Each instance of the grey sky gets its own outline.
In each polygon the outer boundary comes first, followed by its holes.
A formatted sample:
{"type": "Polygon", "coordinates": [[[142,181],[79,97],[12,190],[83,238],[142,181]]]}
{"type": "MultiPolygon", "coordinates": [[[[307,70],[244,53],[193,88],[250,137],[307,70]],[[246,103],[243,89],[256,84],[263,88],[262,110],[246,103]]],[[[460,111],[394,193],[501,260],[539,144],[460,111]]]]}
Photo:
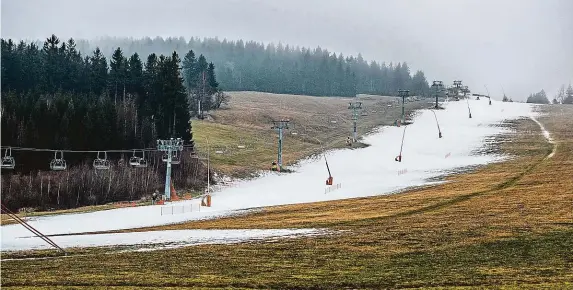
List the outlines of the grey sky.
{"type": "Polygon", "coordinates": [[[450,84],[455,78],[462,79],[474,92],[483,91],[486,83],[492,95],[500,96],[502,85],[508,95],[516,99],[525,99],[528,94],[544,88],[552,96],[561,84],[573,82],[573,0],[397,0],[393,1],[339,0],[187,0],[99,0],[95,1],[69,0],[2,0],[2,38],[44,39],[53,33],[62,38],[94,38],[100,36],[183,36],[187,38],[193,36],[253,40],[324,48],[347,55],[361,52],[365,59],[390,62],[407,61],[413,72],[417,69],[424,70],[429,80],[438,79],[450,84]]]}

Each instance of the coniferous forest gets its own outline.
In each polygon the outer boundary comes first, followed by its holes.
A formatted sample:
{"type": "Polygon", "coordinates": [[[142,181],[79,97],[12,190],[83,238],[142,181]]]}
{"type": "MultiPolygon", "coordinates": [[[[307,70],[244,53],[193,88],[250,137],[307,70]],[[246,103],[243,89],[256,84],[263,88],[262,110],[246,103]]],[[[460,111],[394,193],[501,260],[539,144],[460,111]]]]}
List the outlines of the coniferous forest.
{"type": "Polygon", "coordinates": [[[143,59],[136,53],[126,56],[119,47],[113,53],[109,61],[97,47],[89,56],[79,52],[73,39],[62,41],[52,34],[41,47],[33,43],[15,43],[10,40],[1,40],[2,87],[1,116],[3,156],[9,154],[15,159],[16,167],[12,170],[2,170],[3,204],[15,209],[25,206],[44,208],[65,208],[124,200],[133,200],[161,188],[165,167],[160,154],[154,150],[130,152],[131,149],[156,148],[156,139],[183,138],[185,148],[181,155],[182,162],[173,168],[174,186],[181,188],[200,188],[205,181],[206,172],[197,159],[192,157],[193,146],[188,98],[208,97],[218,91],[213,64],[209,64],[204,56],[195,57],[192,51],[187,52],[183,71],[179,55],[175,51],[166,56],[152,53],[143,59]],[[55,152],[43,149],[65,150],[63,157],[67,165],[67,171],[50,171],[50,161],[55,158],[55,152]],[[91,165],[99,150],[112,164],[110,170],[96,172],[91,165]],[[128,159],[134,155],[148,159],[148,168],[129,168],[128,159]],[[186,91],[185,83],[193,88],[186,91]],[[12,147],[11,153],[6,151],[7,146],[12,147]],[[205,90],[201,85],[205,78],[205,90]]]}
{"type": "Polygon", "coordinates": [[[423,71],[411,72],[407,63],[382,63],[374,61],[367,62],[360,54],[356,57],[333,53],[319,47],[314,49],[297,47],[280,44],[265,44],[252,41],[231,41],[214,38],[190,38],[188,41],[182,37],[176,38],[147,37],[142,39],[105,37],[94,41],[78,40],[79,51],[91,51],[99,46],[105,53],[111,54],[115,48],[120,47],[130,54],[135,53],[146,55],[152,53],[170,53],[174,51],[182,55],[191,50],[208,58],[215,66],[215,73],[222,89],[226,91],[254,91],[321,96],[353,96],[359,94],[397,95],[398,89],[408,89],[414,95],[429,96],[429,85],[423,71]]]}

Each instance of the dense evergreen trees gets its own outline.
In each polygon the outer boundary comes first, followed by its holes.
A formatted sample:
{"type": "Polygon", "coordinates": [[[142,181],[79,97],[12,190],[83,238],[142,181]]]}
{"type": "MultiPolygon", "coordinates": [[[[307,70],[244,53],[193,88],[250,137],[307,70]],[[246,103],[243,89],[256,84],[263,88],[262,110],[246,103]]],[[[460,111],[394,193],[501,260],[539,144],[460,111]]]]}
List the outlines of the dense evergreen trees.
{"type": "MultiPolygon", "coordinates": [[[[201,87],[202,98],[209,99],[218,91],[214,65],[208,63],[202,54],[189,70],[183,61],[183,76],[180,66],[181,61],[176,51],[167,56],[150,54],[144,66],[138,52],[127,58],[121,48],[116,48],[109,61],[98,47],[90,55],[84,57],[77,49],[73,39],[63,43],[53,34],[44,43],[41,49],[34,43],[15,42],[2,39],[2,141],[3,145],[86,150],[97,150],[146,147],[153,146],[156,138],[183,137],[190,142],[189,129],[189,104],[184,82],[185,77],[191,95],[197,94],[201,87]],[[70,126],[78,126],[77,132],[92,132],[97,134],[70,134],[70,126]],[[206,78],[206,89],[202,89],[202,80],[199,76],[204,74],[206,78]]],[[[192,56],[193,52],[189,50],[188,55],[192,56]]]]}
{"type": "MultiPolygon", "coordinates": [[[[183,63],[184,70],[192,63],[202,61],[197,55],[186,55],[190,50],[200,53],[213,62],[214,71],[223,90],[246,90],[322,96],[354,96],[358,93],[390,95],[395,95],[398,89],[408,89],[417,95],[429,95],[429,86],[423,72],[417,71],[412,78],[408,63],[388,63],[368,62],[360,55],[346,57],[321,48],[313,49],[271,44],[266,45],[251,41],[229,41],[210,38],[205,39],[191,38],[188,42],[183,38],[164,38],[157,37],[153,39],[104,38],[97,41],[77,41],[81,51],[92,51],[97,45],[111,56],[115,47],[121,47],[127,53],[138,53],[143,56],[155,52],[167,54],[175,51],[181,55],[185,55],[183,63]]],[[[185,86],[196,89],[197,80],[190,80],[185,86]]],[[[199,67],[204,70],[207,63],[200,63],[199,67]]]]}
{"type": "Polygon", "coordinates": [[[530,94],[527,100],[527,103],[547,104],[549,104],[550,103],[544,90],[542,90],[539,92],[534,94],[530,94]]]}
{"type": "MultiPolygon", "coordinates": [[[[92,150],[99,151],[141,148],[155,148],[157,139],[182,137],[185,141],[187,155],[183,154],[184,160],[173,174],[176,185],[187,188],[198,186],[202,181],[196,159],[192,159],[188,153],[192,151],[189,104],[180,65],[181,61],[177,53],[173,52],[167,56],[150,54],[144,66],[138,53],[134,53],[128,58],[121,48],[116,48],[109,61],[98,47],[88,56],[84,56],[79,52],[73,39],[63,42],[53,35],[41,45],[21,42],[17,44],[10,40],[1,39],[2,98],[1,103],[1,129],[2,146],[83,151],[92,150]]],[[[109,153],[107,157],[115,163],[107,179],[98,177],[101,182],[134,184],[126,191],[107,190],[105,196],[100,195],[102,186],[95,177],[86,179],[80,168],[89,170],[91,161],[97,156],[93,153],[66,153],[64,157],[68,164],[68,171],[83,176],[81,181],[67,181],[66,189],[59,188],[57,206],[66,207],[136,198],[149,192],[157,184],[148,182],[161,177],[163,165],[160,154],[149,152],[148,157],[153,167],[146,171],[146,182],[132,183],[136,179],[117,180],[122,176],[126,178],[133,175],[126,166],[130,154],[109,153]],[[60,193],[71,198],[72,194],[68,190],[93,193],[92,197],[74,196],[74,201],[60,200],[60,193]],[[99,188],[85,187],[89,182],[99,188]]],[[[42,194],[43,182],[37,170],[49,170],[49,162],[53,157],[53,152],[17,151],[12,152],[16,160],[16,170],[3,170],[2,192],[11,192],[2,196],[8,205],[15,208],[31,205],[43,207],[54,206],[56,197],[51,197],[39,202],[34,196],[42,194]],[[28,174],[30,178],[29,184],[15,189],[11,187],[21,183],[22,174],[28,174]],[[37,181],[40,186],[39,194],[32,186],[37,181]]],[[[207,63],[205,71],[215,85],[215,76],[207,63]]],[[[61,180],[62,175],[52,171],[50,180],[61,180]]],[[[207,93],[213,94],[219,89],[215,87],[207,87],[207,93]]]]}

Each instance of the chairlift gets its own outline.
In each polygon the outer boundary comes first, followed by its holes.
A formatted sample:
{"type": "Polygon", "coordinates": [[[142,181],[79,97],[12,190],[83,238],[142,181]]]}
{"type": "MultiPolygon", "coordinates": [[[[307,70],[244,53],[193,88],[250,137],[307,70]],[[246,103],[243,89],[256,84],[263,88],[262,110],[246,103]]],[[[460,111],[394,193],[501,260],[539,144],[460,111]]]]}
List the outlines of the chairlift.
{"type": "Polygon", "coordinates": [[[7,148],[1,162],[1,168],[3,169],[7,169],[11,170],[15,168],[15,161],[13,157],[11,155],[11,148],[7,148]]]}
{"type": "Polygon", "coordinates": [[[68,167],[67,166],[66,162],[63,158],[63,151],[55,151],[54,154],[54,159],[50,162],[50,166],[51,170],[59,171],[64,170],[68,167]],[[58,152],[60,152],[60,158],[58,158],[58,152]]]}
{"type": "Polygon", "coordinates": [[[98,151],[97,156],[98,157],[94,160],[93,165],[96,170],[106,170],[110,169],[110,162],[107,158],[107,152],[104,151],[103,154],[103,158],[100,158],[100,153],[102,153],[98,151]]]}
{"type": "Polygon", "coordinates": [[[175,151],[174,151],[171,162],[171,164],[180,164],[180,157],[177,150],[175,151]]]}
{"type": "Polygon", "coordinates": [[[142,153],[142,157],[140,157],[136,156],[136,152],[134,149],[133,154],[133,155],[134,156],[130,157],[129,164],[134,167],[138,168],[142,168],[147,167],[147,160],[145,160],[145,153],[142,149],[141,151],[142,153]]]}

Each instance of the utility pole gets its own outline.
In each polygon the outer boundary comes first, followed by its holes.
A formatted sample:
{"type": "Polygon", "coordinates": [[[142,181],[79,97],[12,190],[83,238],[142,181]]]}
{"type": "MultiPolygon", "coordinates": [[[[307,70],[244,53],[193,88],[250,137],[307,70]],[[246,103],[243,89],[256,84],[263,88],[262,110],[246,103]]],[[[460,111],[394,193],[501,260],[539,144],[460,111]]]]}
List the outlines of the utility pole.
{"type": "Polygon", "coordinates": [[[167,158],[163,161],[167,163],[165,183],[165,195],[167,200],[171,200],[170,192],[171,176],[171,171],[173,152],[178,151],[182,152],[183,148],[183,140],[180,138],[174,139],[172,138],[168,140],[157,140],[157,148],[159,151],[163,151],[167,153],[167,158]]]}
{"type": "Polygon", "coordinates": [[[405,98],[409,96],[409,90],[398,90],[399,96],[400,97],[402,98],[402,124],[405,123],[405,98]]]}
{"type": "Polygon", "coordinates": [[[278,154],[277,163],[279,171],[282,169],[282,146],[283,130],[285,129],[289,129],[288,125],[289,121],[290,120],[282,120],[278,121],[273,121],[273,124],[272,129],[273,129],[277,130],[279,135],[278,146],[278,151],[277,156],[278,154]]]}
{"type": "Polygon", "coordinates": [[[355,143],[357,139],[357,122],[358,118],[359,110],[362,109],[362,102],[350,102],[349,105],[348,109],[354,110],[353,111],[352,119],[353,121],[353,137],[355,143]]]}
{"type": "Polygon", "coordinates": [[[462,81],[460,80],[455,80],[454,83],[455,92],[455,96],[453,96],[457,99],[459,99],[459,93],[462,87],[462,81]]]}
{"type": "Polygon", "coordinates": [[[436,101],[435,105],[435,109],[438,109],[439,107],[439,97],[441,93],[443,90],[443,82],[441,81],[433,81],[432,88],[433,92],[435,96],[435,101],[436,101]]]}

